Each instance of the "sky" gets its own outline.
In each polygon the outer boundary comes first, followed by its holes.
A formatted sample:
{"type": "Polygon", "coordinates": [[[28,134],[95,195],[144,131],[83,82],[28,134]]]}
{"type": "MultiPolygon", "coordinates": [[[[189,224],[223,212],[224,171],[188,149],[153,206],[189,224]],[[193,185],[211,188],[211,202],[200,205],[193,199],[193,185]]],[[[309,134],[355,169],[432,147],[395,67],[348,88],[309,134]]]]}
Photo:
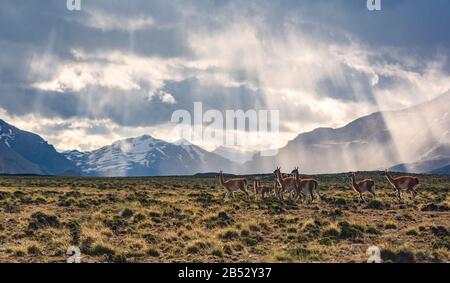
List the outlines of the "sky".
{"type": "MultiPolygon", "coordinates": [[[[304,132],[320,127],[340,127],[355,119],[373,112],[406,108],[430,100],[450,89],[450,0],[382,0],[382,11],[368,11],[365,0],[233,0],[129,0],[81,0],[81,11],[67,11],[65,0],[1,0],[0,13],[0,118],[20,128],[39,134],[61,151],[76,149],[88,152],[120,139],[148,134],[169,141],[175,141],[170,121],[173,111],[181,109],[192,111],[194,102],[201,101],[204,109],[280,110],[280,146],[304,132]]],[[[215,145],[204,145],[212,150],[215,145]]]]}

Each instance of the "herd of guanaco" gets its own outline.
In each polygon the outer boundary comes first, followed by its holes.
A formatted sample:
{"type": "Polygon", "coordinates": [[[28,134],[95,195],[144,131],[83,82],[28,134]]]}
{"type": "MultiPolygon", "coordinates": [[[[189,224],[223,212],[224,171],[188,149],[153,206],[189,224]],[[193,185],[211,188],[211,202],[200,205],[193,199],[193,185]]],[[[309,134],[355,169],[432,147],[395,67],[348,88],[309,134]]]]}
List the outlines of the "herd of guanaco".
{"type": "MultiPolygon", "coordinates": [[[[319,181],[312,179],[304,179],[300,178],[299,170],[297,166],[290,174],[285,174],[281,173],[281,168],[277,167],[273,174],[276,176],[272,186],[262,185],[259,179],[255,180],[253,184],[254,195],[256,199],[260,196],[263,200],[267,196],[274,195],[283,201],[286,192],[291,200],[298,200],[301,198],[306,201],[310,198],[311,202],[315,200],[316,194],[320,201],[321,197],[319,190],[319,181]]],[[[402,201],[402,191],[406,191],[410,193],[413,200],[418,193],[417,189],[420,180],[416,177],[409,176],[393,177],[386,169],[382,174],[396,190],[399,201],[402,201]]],[[[246,179],[240,178],[225,180],[223,172],[221,170],[218,176],[220,185],[226,190],[226,198],[231,196],[234,200],[236,191],[242,191],[246,196],[248,200],[251,197],[247,191],[248,183],[246,179]]],[[[350,178],[352,187],[355,192],[359,194],[360,201],[365,202],[363,194],[369,192],[375,199],[377,196],[375,190],[375,182],[371,179],[366,179],[361,181],[357,181],[355,173],[351,172],[348,177],[350,178]]]]}

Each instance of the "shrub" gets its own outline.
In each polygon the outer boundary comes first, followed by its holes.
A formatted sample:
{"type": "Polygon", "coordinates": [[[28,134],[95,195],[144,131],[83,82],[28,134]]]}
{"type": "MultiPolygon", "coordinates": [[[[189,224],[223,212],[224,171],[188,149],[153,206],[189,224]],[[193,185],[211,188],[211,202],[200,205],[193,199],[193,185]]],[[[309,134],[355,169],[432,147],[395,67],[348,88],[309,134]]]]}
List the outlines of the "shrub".
{"type": "Polygon", "coordinates": [[[320,227],[319,227],[314,223],[307,223],[303,229],[303,230],[306,234],[308,236],[316,237],[320,235],[320,227]]]}
{"type": "Polygon", "coordinates": [[[418,234],[418,232],[414,229],[410,229],[412,230],[408,230],[406,233],[406,235],[411,236],[417,236],[418,234]]]}
{"type": "Polygon", "coordinates": [[[213,250],[211,254],[216,257],[222,258],[223,256],[223,252],[221,250],[217,249],[216,249],[214,250],[213,250]]]}
{"type": "Polygon", "coordinates": [[[37,212],[32,215],[28,226],[28,230],[31,231],[37,230],[39,229],[51,227],[52,228],[58,228],[62,225],[61,224],[59,220],[56,216],[50,215],[41,212],[37,212]]]}
{"type": "Polygon", "coordinates": [[[332,244],[332,240],[331,239],[326,237],[327,238],[322,238],[318,240],[320,241],[318,241],[321,245],[330,246],[332,244]]]}
{"type": "Polygon", "coordinates": [[[240,235],[243,237],[247,237],[250,236],[250,232],[248,230],[244,229],[245,230],[242,230],[240,235]]]}
{"type": "Polygon", "coordinates": [[[330,229],[325,230],[322,234],[324,237],[335,238],[339,237],[340,234],[338,230],[334,228],[330,228],[330,229]]]}
{"type": "Polygon", "coordinates": [[[107,246],[99,244],[98,244],[90,251],[90,255],[97,256],[114,256],[116,253],[113,249],[107,246]]]}
{"type": "Polygon", "coordinates": [[[231,246],[227,245],[224,245],[223,249],[224,253],[229,255],[233,254],[233,248],[232,250],[231,246]]]}
{"type": "Polygon", "coordinates": [[[348,221],[343,221],[338,224],[341,230],[340,234],[340,238],[345,239],[355,239],[361,237],[363,234],[363,229],[361,226],[357,225],[353,225],[347,222],[348,221]]]}
{"type": "Polygon", "coordinates": [[[421,207],[421,211],[429,212],[430,211],[440,211],[444,212],[445,211],[449,211],[450,209],[450,207],[446,205],[441,205],[441,206],[431,203],[424,205],[421,207]]]}
{"type": "Polygon", "coordinates": [[[446,227],[440,226],[434,226],[430,227],[432,233],[436,236],[445,236],[449,235],[449,232],[448,232],[446,227]]]}
{"type": "Polygon", "coordinates": [[[385,225],[385,229],[397,229],[397,228],[396,224],[392,223],[386,223],[385,225]]]}
{"type": "Polygon", "coordinates": [[[373,226],[367,226],[366,231],[366,233],[376,235],[380,234],[380,232],[373,226]]]}
{"type": "Polygon", "coordinates": [[[156,236],[152,234],[147,234],[143,236],[144,239],[147,243],[152,244],[156,244],[160,242],[159,238],[156,236]]]}
{"type": "Polygon", "coordinates": [[[194,246],[189,246],[187,249],[187,253],[190,254],[196,254],[200,252],[200,250],[197,246],[193,245],[194,246]]]}
{"type": "Polygon", "coordinates": [[[379,200],[371,200],[366,206],[367,209],[382,210],[389,207],[389,205],[384,203],[379,200]]]}
{"type": "Polygon", "coordinates": [[[41,251],[39,247],[35,245],[32,245],[27,248],[27,253],[31,255],[37,255],[41,253],[41,251]]]}
{"type": "Polygon", "coordinates": [[[154,248],[150,248],[147,252],[147,256],[148,255],[151,257],[159,257],[160,255],[160,254],[158,250],[154,248]]]}
{"type": "Polygon", "coordinates": [[[133,216],[134,214],[133,210],[129,209],[130,208],[126,208],[122,210],[119,214],[119,216],[125,218],[129,218],[133,216]]]}
{"type": "Polygon", "coordinates": [[[433,250],[434,249],[438,249],[443,248],[449,250],[450,250],[450,237],[445,237],[438,239],[432,243],[433,250]]]}
{"type": "Polygon", "coordinates": [[[230,229],[219,235],[220,238],[224,240],[232,240],[239,237],[239,234],[234,230],[232,230],[230,229]]]}
{"type": "Polygon", "coordinates": [[[385,249],[381,251],[381,257],[385,262],[400,263],[414,263],[416,262],[414,254],[410,251],[404,250],[397,252],[395,252],[388,250],[385,249]]]}

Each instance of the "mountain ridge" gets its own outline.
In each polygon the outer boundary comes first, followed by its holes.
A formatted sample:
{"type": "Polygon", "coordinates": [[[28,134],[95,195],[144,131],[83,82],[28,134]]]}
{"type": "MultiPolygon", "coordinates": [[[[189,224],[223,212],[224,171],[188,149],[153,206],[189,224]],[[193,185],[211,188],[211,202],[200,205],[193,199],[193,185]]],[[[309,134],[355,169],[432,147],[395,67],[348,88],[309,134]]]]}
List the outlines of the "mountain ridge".
{"type": "Polygon", "coordinates": [[[87,176],[102,176],[106,177],[115,176],[149,176],[172,175],[191,175],[201,172],[215,170],[232,170],[236,165],[229,161],[217,155],[211,153],[201,148],[186,141],[183,141],[178,144],[156,139],[149,135],[145,135],[137,137],[120,140],[96,150],[89,152],[70,151],[63,154],[70,160],[87,176]]]}
{"type": "Polygon", "coordinates": [[[76,168],[61,154],[57,152],[55,148],[38,135],[33,133],[21,130],[11,125],[0,119],[0,173],[13,174],[25,174],[48,175],[65,175],[66,172],[76,172],[76,168]]]}
{"type": "Polygon", "coordinates": [[[362,170],[374,170],[391,167],[395,164],[400,164],[417,162],[419,158],[432,148],[450,140],[450,135],[448,131],[450,127],[450,117],[448,113],[450,106],[450,92],[447,92],[427,102],[412,107],[394,111],[380,111],[359,118],[339,128],[318,128],[312,131],[299,134],[284,147],[280,149],[278,154],[273,157],[263,157],[257,156],[251,161],[243,165],[247,168],[256,168],[252,170],[247,169],[246,173],[263,172],[267,172],[277,166],[289,169],[299,165],[303,173],[310,174],[335,173],[362,170]]]}

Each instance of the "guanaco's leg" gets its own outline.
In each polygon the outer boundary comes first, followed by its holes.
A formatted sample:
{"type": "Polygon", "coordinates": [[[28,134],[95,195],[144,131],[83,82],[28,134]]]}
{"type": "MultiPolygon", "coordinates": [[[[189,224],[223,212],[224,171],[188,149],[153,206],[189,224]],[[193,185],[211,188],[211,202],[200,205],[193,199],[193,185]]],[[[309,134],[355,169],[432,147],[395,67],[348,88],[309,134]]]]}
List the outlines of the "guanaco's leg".
{"type": "Polygon", "coordinates": [[[365,203],[366,202],[364,198],[362,193],[360,192],[359,191],[360,199],[361,201],[365,203]]]}
{"type": "Polygon", "coordinates": [[[248,193],[245,188],[246,187],[242,187],[240,188],[242,192],[243,191],[247,198],[248,201],[250,198],[249,194],[248,193]]]}
{"type": "Polygon", "coordinates": [[[398,189],[397,187],[397,194],[399,201],[402,201],[403,197],[402,199],[402,194],[401,189],[398,189]]]}
{"type": "Polygon", "coordinates": [[[315,186],[313,190],[317,195],[320,201],[322,198],[322,197],[319,192],[319,189],[315,186]]]}
{"type": "Polygon", "coordinates": [[[412,188],[412,190],[414,194],[413,199],[418,195],[418,193],[416,189],[417,188],[412,188]]]}

